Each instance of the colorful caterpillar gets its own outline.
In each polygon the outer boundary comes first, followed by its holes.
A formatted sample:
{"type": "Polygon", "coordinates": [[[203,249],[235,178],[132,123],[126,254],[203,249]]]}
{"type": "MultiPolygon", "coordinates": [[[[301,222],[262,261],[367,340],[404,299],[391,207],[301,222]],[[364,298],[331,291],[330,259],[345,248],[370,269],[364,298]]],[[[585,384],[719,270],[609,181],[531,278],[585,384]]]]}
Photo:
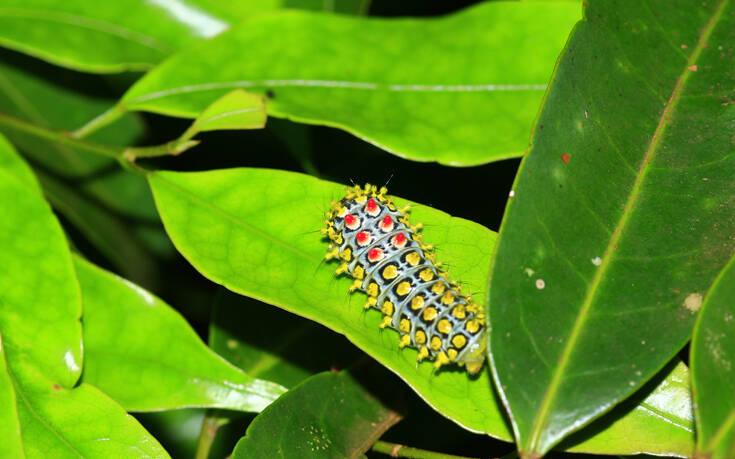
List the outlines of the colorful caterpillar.
{"type": "Polygon", "coordinates": [[[339,274],[346,273],[355,279],[349,292],[359,289],[369,296],[364,308],[376,308],[384,314],[380,328],[391,327],[401,333],[400,348],[408,346],[418,350],[418,361],[428,358],[434,361],[435,369],[451,362],[464,366],[471,375],[479,372],[484,363],[486,340],[484,316],[479,305],[460,293],[460,288],[455,282],[447,280],[447,272],[435,261],[432,247],[423,243],[420,224],[410,225],[408,215],[409,206],[397,210],[391,197],[386,197],[387,189],[368,185],[363,188],[356,186],[348,190],[346,196],[338,202],[332,202],[331,211],[327,213],[326,227],[321,232],[331,240],[325,259],[339,258],[342,262],[335,272],[339,274]]]}

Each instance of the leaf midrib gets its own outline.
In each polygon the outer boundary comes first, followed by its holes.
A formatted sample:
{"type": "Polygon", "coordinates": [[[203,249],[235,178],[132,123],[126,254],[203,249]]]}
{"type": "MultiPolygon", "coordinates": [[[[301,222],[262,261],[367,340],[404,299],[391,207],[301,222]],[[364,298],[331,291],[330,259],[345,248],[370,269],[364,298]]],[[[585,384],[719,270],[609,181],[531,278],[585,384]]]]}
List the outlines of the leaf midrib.
{"type": "MultiPolygon", "coordinates": [[[[640,166],[638,175],[634,183],[615,231],[603,254],[603,263],[597,270],[589,286],[581,308],[559,360],[559,364],[552,377],[533,425],[528,445],[529,449],[533,452],[538,451],[538,442],[544,430],[546,422],[551,412],[551,407],[558,393],[563,375],[570,361],[570,356],[575,347],[588,316],[604,273],[609,266],[614,253],[614,248],[618,243],[630,218],[637,204],[640,193],[640,189],[659,146],[660,140],[672,113],[679,101],[685,85],[693,71],[688,68],[694,65],[705,47],[708,39],[718,22],[729,0],[722,0],[709,21],[702,30],[696,45],[673,89],[669,101],[660,118],[640,166]]],[[[599,408],[597,414],[604,412],[611,404],[599,408]]],[[[638,386],[633,386],[629,390],[635,390],[638,386]]]]}
{"type": "Polygon", "coordinates": [[[531,83],[523,84],[501,83],[471,84],[453,83],[438,83],[434,84],[418,83],[400,83],[319,79],[304,79],[294,78],[286,79],[238,80],[208,83],[204,83],[179,86],[152,92],[135,97],[127,101],[123,100],[123,105],[132,105],[173,95],[224,89],[255,87],[297,87],[342,89],[372,91],[399,92],[434,92],[438,93],[453,92],[492,92],[515,91],[546,91],[547,84],[531,83]]]}

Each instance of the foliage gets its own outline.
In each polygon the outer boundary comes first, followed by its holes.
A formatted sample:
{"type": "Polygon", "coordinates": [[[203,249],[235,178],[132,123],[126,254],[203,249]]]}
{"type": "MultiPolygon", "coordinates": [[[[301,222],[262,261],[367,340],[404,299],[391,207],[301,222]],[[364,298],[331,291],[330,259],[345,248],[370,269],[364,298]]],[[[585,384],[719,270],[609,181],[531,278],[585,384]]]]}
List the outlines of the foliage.
{"type": "Polygon", "coordinates": [[[413,5],[366,0],[237,2],[0,0],[0,153],[0,430],[1,457],[354,457],[389,455],[404,457],[501,456],[512,450],[524,458],[575,453],[727,458],[735,455],[735,267],[735,136],[735,5],[726,0],[681,5],[661,0],[612,2],[488,2],[462,7],[441,2],[413,5]],[[337,264],[325,262],[324,214],[350,183],[386,183],[399,206],[411,204],[411,217],[456,281],[485,309],[488,325],[487,365],[475,376],[451,365],[436,370],[412,349],[399,349],[399,334],[380,328],[380,311],[363,309],[364,293],[348,293],[351,280],[334,274],[337,264]]]}

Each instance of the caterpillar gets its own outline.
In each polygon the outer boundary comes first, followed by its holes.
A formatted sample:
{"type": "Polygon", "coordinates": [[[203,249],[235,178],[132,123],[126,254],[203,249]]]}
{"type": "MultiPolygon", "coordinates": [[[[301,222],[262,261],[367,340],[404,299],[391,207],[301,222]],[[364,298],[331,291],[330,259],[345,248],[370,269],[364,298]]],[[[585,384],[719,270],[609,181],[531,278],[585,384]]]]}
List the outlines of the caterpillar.
{"type": "Polygon", "coordinates": [[[383,318],[379,328],[392,328],[400,333],[399,348],[410,347],[418,350],[418,363],[425,359],[433,360],[435,368],[454,362],[472,374],[479,372],[484,362],[486,341],[485,316],[479,305],[460,293],[460,286],[447,278],[448,272],[436,261],[433,246],[423,243],[422,224],[410,225],[408,213],[410,205],[399,209],[394,205],[392,197],[386,197],[387,189],[367,184],[364,188],[358,186],[348,189],[344,198],[337,202],[333,201],[322,232],[330,241],[325,259],[339,259],[342,263],[336,270],[336,275],[347,274],[354,279],[348,291],[362,290],[368,296],[365,309],[375,308],[382,312],[383,318]]]}

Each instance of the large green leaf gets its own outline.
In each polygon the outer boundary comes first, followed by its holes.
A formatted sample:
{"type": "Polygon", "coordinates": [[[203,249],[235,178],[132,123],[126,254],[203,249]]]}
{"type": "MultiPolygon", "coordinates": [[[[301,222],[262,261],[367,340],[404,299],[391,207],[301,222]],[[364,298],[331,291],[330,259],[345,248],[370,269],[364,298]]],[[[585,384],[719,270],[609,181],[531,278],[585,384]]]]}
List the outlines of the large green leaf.
{"type": "Polygon", "coordinates": [[[693,326],[697,301],[733,252],[732,179],[735,173],[732,127],[735,122],[735,105],[730,104],[735,77],[734,37],[735,5],[726,1],[699,3],[685,9],[668,1],[618,2],[589,1],[584,21],[578,26],[562,56],[534,134],[531,150],[521,167],[500,233],[490,287],[491,353],[496,381],[510,410],[520,450],[526,454],[543,453],[568,434],[596,418],[650,379],[686,342],[693,326]]]}
{"type": "MultiPolygon", "coordinates": [[[[723,459],[735,457],[735,367],[735,298],[735,257],[717,279],[708,293],[702,306],[693,335],[691,349],[691,361],[697,424],[697,449],[701,457],[710,457],[714,459],[723,459]]],[[[701,296],[696,301],[702,301],[701,296]]]]}
{"type": "Polygon", "coordinates": [[[82,363],[81,298],[69,250],[63,233],[48,205],[42,198],[41,191],[31,172],[6,141],[0,136],[0,202],[6,203],[0,209],[0,238],[3,248],[0,259],[3,269],[0,273],[0,390],[2,394],[3,434],[0,449],[5,457],[33,457],[126,456],[130,455],[162,457],[165,453],[151,436],[116,404],[93,387],[83,384],[72,388],[80,376],[82,363]]]}
{"type": "Polygon", "coordinates": [[[216,407],[259,412],[286,390],[277,384],[253,378],[243,373],[207,348],[188,324],[177,312],[142,288],[103,270],[77,257],[75,263],[82,290],[84,305],[85,381],[98,387],[128,410],[137,411],[160,410],[187,407],[216,407]]]}
{"type": "Polygon", "coordinates": [[[370,372],[353,370],[338,373],[326,372],[313,376],[287,393],[254,419],[248,428],[246,436],[239,441],[232,454],[232,459],[275,457],[324,458],[328,457],[341,458],[366,457],[363,455],[377,439],[401,418],[385,401],[395,398],[396,391],[375,378],[368,379],[370,372]]]}
{"type": "MultiPolygon", "coordinates": [[[[234,169],[195,173],[158,172],[149,177],[166,229],[181,253],[204,275],[236,292],[257,298],[319,322],[344,335],[359,347],[395,372],[436,410],[471,431],[486,433],[502,439],[510,439],[511,435],[493,391],[487,369],[474,380],[461,371],[443,371],[433,374],[430,363],[415,364],[415,350],[397,350],[398,335],[390,330],[379,333],[380,314],[373,310],[362,312],[363,294],[347,295],[350,280],[335,278],[332,265],[321,264],[327,246],[318,233],[325,210],[332,199],[338,199],[345,193],[342,186],[295,173],[258,169],[234,169]]],[[[635,410],[631,405],[608,417],[570,446],[576,451],[627,454],[645,451],[657,454],[687,455],[693,448],[691,417],[681,413],[680,405],[688,403],[688,391],[671,390],[681,386],[681,372],[666,373],[660,385],[635,410]],[[631,436],[627,433],[643,426],[655,434],[631,436]],[[670,406],[660,400],[672,400],[670,406]]],[[[453,267],[453,273],[481,298],[495,235],[480,225],[450,216],[427,206],[416,206],[411,219],[425,223],[426,240],[438,246],[440,259],[453,267]]],[[[246,329],[240,333],[246,336],[257,332],[246,329]]],[[[280,325],[265,326],[257,325],[267,330],[280,325]]],[[[241,320],[245,325],[253,320],[241,320]]],[[[254,366],[264,362],[255,360],[254,366]]]]}
{"type": "Polygon", "coordinates": [[[570,2],[552,3],[489,2],[441,19],[370,19],[302,12],[277,13],[252,20],[203,45],[180,52],[140,80],[122,99],[123,108],[193,118],[229,89],[240,88],[270,96],[267,114],[309,123],[340,127],[400,156],[420,161],[434,161],[454,165],[473,165],[522,155],[527,145],[529,131],[556,58],[573,23],[580,17],[579,5],[570,2]]]}
{"type": "MultiPolygon", "coordinates": [[[[334,265],[322,263],[327,245],[319,232],[330,201],[344,195],[344,186],[295,173],[262,169],[231,169],[192,173],[158,172],[150,175],[149,180],[166,230],[179,251],[204,275],[234,291],[275,305],[321,323],[339,333],[398,374],[431,405],[448,417],[471,429],[506,438],[510,437],[501,410],[486,406],[496,406],[488,371],[484,371],[473,380],[463,371],[444,371],[434,374],[431,363],[416,364],[416,350],[398,348],[398,334],[390,330],[380,333],[381,314],[377,310],[363,311],[363,293],[348,295],[349,279],[334,277],[334,265]]],[[[417,206],[411,220],[425,223],[426,240],[439,246],[439,259],[454,267],[452,274],[466,283],[470,291],[481,291],[488,271],[494,233],[477,224],[451,216],[426,206],[417,206]]],[[[246,327],[264,327],[264,324],[246,323],[246,327]]]]}
{"type": "Polygon", "coordinates": [[[112,2],[93,3],[83,0],[3,0],[0,6],[0,44],[73,69],[92,72],[118,72],[126,70],[149,68],[173,52],[195,40],[211,37],[229,28],[231,24],[258,12],[271,10],[281,5],[278,0],[256,1],[220,2],[212,0],[190,0],[186,2],[171,0],[116,0],[112,2]]]}
{"type": "Polygon", "coordinates": [[[48,204],[44,201],[37,183],[26,166],[5,139],[0,137],[0,200],[3,204],[0,208],[0,267],[0,326],[10,374],[23,384],[28,382],[31,367],[43,369],[46,376],[60,386],[71,388],[80,376],[82,363],[81,308],[81,298],[65,237],[48,204]]]}

